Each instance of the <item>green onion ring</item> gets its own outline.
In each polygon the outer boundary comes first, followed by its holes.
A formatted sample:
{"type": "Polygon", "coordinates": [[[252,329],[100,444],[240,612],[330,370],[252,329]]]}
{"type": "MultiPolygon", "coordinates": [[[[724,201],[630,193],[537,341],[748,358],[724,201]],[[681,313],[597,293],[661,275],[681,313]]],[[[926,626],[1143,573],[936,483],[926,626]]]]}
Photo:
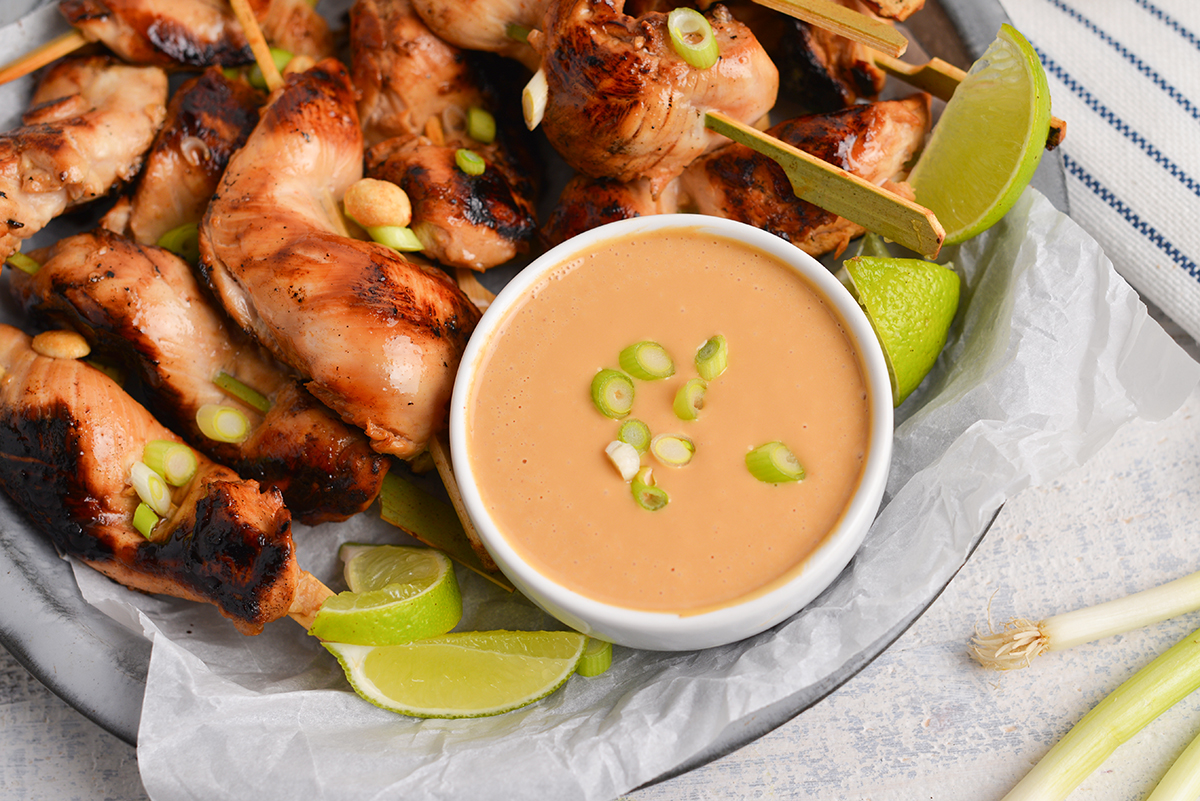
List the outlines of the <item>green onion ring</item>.
{"type": "Polygon", "coordinates": [[[136,507],[133,518],[133,527],[147,539],[151,539],[154,528],[160,520],[159,516],[145,503],[143,502],[136,507]]]}
{"type": "Polygon", "coordinates": [[[657,511],[665,507],[669,502],[669,497],[666,492],[655,486],[654,480],[651,468],[647,467],[640,470],[631,482],[631,491],[634,498],[640,507],[649,511],[657,511]]]}
{"type": "Polygon", "coordinates": [[[668,14],[667,26],[673,48],[680,57],[690,65],[699,69],[711,68],[719,60],[719,49],[709,21],[699,12],[691,8],[682,7],[674,9],[668,14]]]}
{"type": "Polygon", "coordinates": [[[718,334],[706,341],[697,352],[695,358],[695,365],[701,378],[710,381],[721,375],[728,368],[728,345],[726,339],[723,335],[718,334]]]}
{"type": "Polygon", "coordinates": [[[631,445],[641,454],[646,453],[650,447],[651,437],[651,431],[648,425],[640,420],[631,418],[622,422],[617,434],[617,440],[631,445]]]}
{"type": "Polygon", "coordinates": [[[653,341],[645,340],[630,345],[621,351],[618,358],[621,369],[635,378],[648,381],[668,378],[676,372],[673,359],[662,345],[653,341]]]}
{"type": "Polygon", "coordinates": [[[694,378],[689,380],[678,390],[673,403],[673,409],[677,417],[682,420],[694,420],[698,418],[700,410],[704,407],[704,399],[708,384],[703,379],[694,378]]]}
{"type": "Polygon", "coordinates": [[[596,408],[606,417],[617,419],[627,416],[631,411],[634,399],[634,386],[630,378],[617,370],[609,369],[602,369],[594,377],[591,384],[591,397],[596,408]]]}
{"type": "Polygon", "coordinates": [[[760,446],[746,454],[745,460],[747,468],[756,479],[768,483],[784,483],[800,481],[805,478],[805,470],[790,449],[783,442],[775,441],[760,446]]]}
{"type": "Polygon", "coordinates": [[[456,166],[463,172],[472,176],[478,176],[483,174],[486,170],[487,165],[485,161],[478,153],[466,148],[458,148],[455,153],[455,158],[456,166]]]}

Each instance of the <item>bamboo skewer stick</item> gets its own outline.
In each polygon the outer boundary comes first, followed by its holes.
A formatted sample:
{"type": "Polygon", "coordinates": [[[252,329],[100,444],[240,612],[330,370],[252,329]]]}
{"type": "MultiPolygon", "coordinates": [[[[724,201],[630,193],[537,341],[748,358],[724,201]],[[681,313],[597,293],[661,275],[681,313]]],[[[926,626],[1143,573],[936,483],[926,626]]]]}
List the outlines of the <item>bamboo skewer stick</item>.
{"type": "Polygon", "coordinates": [[[306,571],[301,571],[291,606],[288,611],[288,616],[300,624],[307,630],[311,629],[316,616],[325,600],[335,594],[318,579],[306,571]]]}
{"type": "Polygon", "coordinates": [[[478,279],[474,271],[463,267],[458,267],[455,272],[456,282],[466,295],[481,311],[485,311],[494,299],[496,295],[485,287],[478,279]]]}
{"type": "Polygon", "coordinates": [[[845,218],[900,244],[909,249],[931,258],[939,252],[945,233],[932,211],[808,154],[790,145],[718,112],[707,112],[706,127],[775,160],[785,171],[797,197],[845,218]]]}
{"type": "Polygon", "coordinates": [[[0,85],[13,81],[79,49],[89,43],[82,33],[74,29],[51,40],[0,68],[0,85]]]}
{"type": "Polygon", "coordinates": [[[484,546],[466,510],[459,487],[451,465],[448,442],[443,433],[430,438],[429,450],[452,504],[460,519],[464,530],[474,549],[487,570],[496,571],[498,567],[484,546]]]}
{"type": "Polygon", "coordinates": [[[269,46],[263,34],[256,18],[247,0],[230,0],[232,8],[242,27],[255,58],[257,64],[262,72],[269,91],[273,92],[280,88],[284,85],[284,80],[271,55],[269,46]]]}
{"type": "MultiPolygon", "coordinates": [[[[930,94],[944,101],[949,101],[957,87],[966,78],[967,72],[936,57],[925,64],[914,64],[906,63],[882,53],[873,53],[872,58],[875,64],[886,73],[930,94]]],[[[1058,146],[1066,135],[1066,121],[1052,116],[1045,149],[1051,150],[1058,146]]]]}
{"type": "Polygon", "coordinates": [[[908,40],[890,24],[856,11],[831,0],[752,0],[758,4],[817,26],[892,56],[902,56],[908,45],[908,40]]]}

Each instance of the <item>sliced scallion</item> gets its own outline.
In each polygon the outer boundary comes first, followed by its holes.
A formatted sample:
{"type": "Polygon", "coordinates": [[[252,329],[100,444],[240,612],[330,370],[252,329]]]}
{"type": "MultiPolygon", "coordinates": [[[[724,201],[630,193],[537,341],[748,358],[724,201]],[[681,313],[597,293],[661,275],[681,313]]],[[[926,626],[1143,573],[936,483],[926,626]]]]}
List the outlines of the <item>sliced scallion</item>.
{"type": "Polygon", "coordinates": [[[639,454],[647,453],[651,440],[651,431],[648,425],[641,420],[633,419],[624,420],[618,430],[617,439],[622,442],[627,443],[636,449],[639,454]]]}
{"type": "Polygon", "coordinates": [[[143,453],[143,462],[156,473],[164,477],[167,483],[173,486],[180,487],[187,485],[195,475],[198,469],[198,460],[193,450],[184,444],[168,440],[152,440],[146,444],[143,453]]]}
{"type": "Polygon", "coordinates": [[[618,356],[621,369],[630,375],[641,380],[656,380],[668,378],[675,373],[674,361],[665,348],[657,342],[645,340],[633,344],[623,349],[618,356]]]}
{"type": "Polygon", "coordinates": [[[487,144],[492,143],[496,136],[496,124],[494,116],[485,109],[472,106],[467,111],[467,132],[469,136],[477,141],[487,144]]]}
{"type": "Polygon", "coordinates": [[[455,153],[455,158],[456,166],[463,172],[472,176],[478,176],[483,174],[486,170],[486,162],[480,155],[472,150],[465,148],[458,148],[455,153]]]}
{"type": "Polygon", "coordinates": [[[775,441],[760,446],[747,453],[745,459],[746,465],[752,475],[758,480],[769,483],[783,483],[799,481],[805,479],[805,470],[791,450],[783,442],[775,441]]]}
{"type": "Polygon", "coordinates": [[[369,236],[378,243],[395,250],[403,252],[411,252],[423,250],[424,246],[413,230],[409,227],[395,226],[377,226],[366,229],[369,236]]]}
{"type": "Polygon", "coordinates": [[[623,418],[630,413],[634,399],[634,386],[630,378],[617,370],[609,369],[602,369],[594,377],[591,384],[591,397],[597,409],[606,416],[615,419],[623,418]]]}
{"type": "Polygon", "coordinates": [[[682,420],[694,420],[698,418],[700,410],[703,408],[705,395],[707,388],[707,382],[699,378],[689,379],[678,391],[673,402],[673,409],[677,417],[682,420]]]}
{"type": "Polygon", "coordinates": [[[211,404],[205,404],[198,409],[196,415],[196,422],[201,432],[207,437],[216,441],[234,443],[243,441],[248,437],[250,429],[249,421],[241,411],[233,407],[211,404]]]}
{"type": "Polygon", "coordinates": [[[41,266],[36,260],[18,251],[9,255],[6,260],[6,264],[30,275],[35,275],[41,266]]]}
{"type": "Polygon", "coordinates": [[[164,516],[169,512],[171,501],[170,490],[165,480],[145,463],[138,461],[132,467],[130,473],[130,482],[141,501],[148,505],[158,516],[164,516]]]}
{"type": "Polygon", "coordinates": [[[721,375],[728,368],[728,345],[726,339],[723,335],[718,334],[706,341],[697,352],[695,358],[695,365],[701,378],[710,381],[721,375]]]}
{"type": "Polygon", "coordinates": [[[170,251],[189,263],[194,264],[199,261],[199,240],[198,225],[194,223],[188,223],[170,230],[161,236],[157,242],[157,246],[170,251]]]}
{"type": "Polygon", "coordinates": [[[152,539],[153,530],[160,520],[160,518],[146,503],[142,502],[136,507],[133,518],[133,527],[147,539],[152,539]]]}
{"type": "Polygon", "coordinates": [[[254,408],[265,415],[271,408],[271,401],[264,395],[228,373],[221,371],[213,379],[213,383],[224,392],[254,408]]]}
{"type": "Polygon", "coordinates": [[[641,508],[651,511],[656,511],[665,507],[669,502],[669,496],[663,489],[656,487],[651,467],[645,467],[638,471],[631,483],[631,491],[635,500],[641,508]]]}
{"type": "Polygon", "coordinates": [[[699,12],[691,8],[681,7],[672,10],[668,15],[667,26],[673,48],[680,57],[690,65],[699,69],[706,69],[713,66],[719,60],[719,49],[709,21],[699,12]]]}
{"type": "Polygon", "coordinates": [[[506,36],[514,41],[527,42],[531,31],[529,27],[515,23],[510,23],[506,25],[505,32],[506,36]]]}
{"type": "Polygon", "coordinates": [[[615,439],[606,446],[605,451],[609,459],[625,481],[631,481],[640,468],[640,454],[632,445],[615,439]]]}
{"type": "Polygon", "coordinates": [[[535,130],[542,120],[548,101],[548,82],[544,70],[540,67],[527,83],[522,92],[522,105],[523,117],[528,130],[535,130]]]}
{"type": "Polygon", "coordinates": [[[588,638],[583,653],[575,671],[582,677],[594,677],[602,674],[611,666],[612,658],[612,644],[608,642],[594,638],[588,638]]]}
{"type": "Polygon", "coordinates": [[[666,466],[677,467],[682,467],[690,463],[695,453],[695,444],[689,437],[677,434],[660,434],[652,440],[650,450],[658,460],[666,466]]]}
{"type": "MultiPolygon", "coordinates": [[[[282,49],[271,47],[270,52],[271,57],[278,71],[282,72],[293,57],[293,53],[282,49]]],[[[256,64],[251,67],[247,79],[252,86],[265,90],[269,88],[265,77],[260,66],[256,64]]]]}

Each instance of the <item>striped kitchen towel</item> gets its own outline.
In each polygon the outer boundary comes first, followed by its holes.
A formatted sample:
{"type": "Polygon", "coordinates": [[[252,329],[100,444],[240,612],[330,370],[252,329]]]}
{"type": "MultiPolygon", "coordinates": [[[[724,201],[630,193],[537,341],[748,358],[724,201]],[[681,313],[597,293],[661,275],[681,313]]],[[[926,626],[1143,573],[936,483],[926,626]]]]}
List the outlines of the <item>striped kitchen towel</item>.
{"type": "Polygon", "coordinates": [[[1119,273],[1147,299],[1157,305],[1194,338],[1200,339],[1200,138],[1200,3],[1195,0],[1000,0],[1013,23],[1037,49],[1048,75],[1054,113],[1069,123],[1062,151],[1071,216],[1103,246],[1119,273]]]}

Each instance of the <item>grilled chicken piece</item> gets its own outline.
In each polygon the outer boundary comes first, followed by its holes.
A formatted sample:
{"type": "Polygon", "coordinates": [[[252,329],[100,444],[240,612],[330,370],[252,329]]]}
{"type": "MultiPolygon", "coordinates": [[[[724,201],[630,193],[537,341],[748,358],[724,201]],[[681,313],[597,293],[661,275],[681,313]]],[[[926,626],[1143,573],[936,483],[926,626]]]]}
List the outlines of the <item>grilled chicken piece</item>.
{"type": "Polygon", "coordinates": [[[465,50],[495,53],[519,61],[532,71],[537,69],[541,57],[525,42],[508,34],[511,26],[531,30],[542,29],[547,9],[557,0],[412,0],[412,6],[426,24],[438,37],[454,46],[465,50]]]}
{"type": "Polygon", "coordinates": [[[578,234],[607,223],[636,217],[679,212],[678,180],[671,181],[656,198],[647,179],[624,182],[603,178],[593,178],[577,175],[568,181],[540,232],[541,238],[546,247],[552,247],[578,234]]]}
{"type": "Polygon", "coordinates": [[[530,34],[530,43],[541,54],[549,91],[542,126],[552,145],[574,169],[586,175],[627,181],[646,176],[656,194],[694,159],[725,140],[705,128],[705,111],[721,111],[749,125],[756,122],[775,105],[779,73],[749,29],[732,18],[725,6],[713,5],[706,13],[722,55],[717,64],[706,70],[692,68],[674,51],[666,26],[667,15],[656,11],[637,18],[622,14],[623,0],[565,0],[550,7],[543,31],[530,34]]]}
{"type": "MultiPolygon", "coordinates": [[[[91,41],[101,42],[127,62],[172,67],[238,66],[253,63],[254,58],[241,27],[227,0],[60,0],[60,9],[67,21],[91,41]]],[[[306,0],[251,0],[251,6],[269,43],[295,54],[321,58],[333,54],[332,35],[325,21],[306,0]]]]}
{"type": "MultiPolygon", "coordinates": [[[[569,183],[541,235],[548,245],[556,244],[599,223],[647,214],[680,211],[698,212],[742,221],[776,234],[814,256],[841,249],[864,229],[844,219],[797,198],[780,166],[740,144],[731,144],[696,161],[655,203],[644,181],[625,184],[576,178],[569,183]]],[[[841,111],[797,118],[774,126],[769,132],[777,138],[901,195],[911,197],[907,184],[897,183],[906,173],[907,165],[920,149],[930,123],[928,95],[915,95],[907,99],[855,106],[841,111]]]]}
{"type": "Polygon", "coordinates": [[[24,126],[0,135],[0,260],[5,259],[64,210],[106,194],[135,175],[165,115],[167,81],[165,73],[157,67],[129,67],[103,57],[61,60],[48,68],[34,94],[32,107],[23,117],[24,126]]]}
{"type": "Polygon", "coordinates": [[[174,93],[168,106],[166,123],[156,136],[133,195],[127,223],[116,230],[129,232],[138,242],[153,244],[164,234],[184,224],[199,222],[211,199],[230,156],[241,146],[258,120],[258,111],[266,97],[243,81],[231,80],[215,67],[183,83],[174,93]]]}
{"type": "MultiPolygon", "coordinates": [[[[696,161],[681,178],[681,191],[687,207],[706,214],[740,220],[780,236],[813,255],[842,250],[851,239],[865,232],[861,226],[796,198],[784,171],[772,160],[736,143],[696,161]]],[[[861,105],[831,113],[801,117],[781,123],[768,130],[773,136],[864,179],[911,198],[907,185],[890,183],[906,173],[907,166],[921,149],[930,124],[930,96],[922,94],[903,100],[861,105]]]]}
{"type": "Polygon", "coordinates": [[[145,444],[153,439],[179,440],[101,372],[81,362],[38,355],[25,334],[10,326],[0,326],[0,465],[0,485],[61,551],[72,555],[119,582],[134,589],[212,603],[244,633],[259,633],[265,624],[288,613],[302,575],[295,561],[289,514],[276,491],[261,493],[256,482],[241,480],[233,471],[201,457],[199,471],[187,487],[173,491],[174,512],[159,523],[148,541],[131,523],[139,500],[128,482],[132,465],[141,460],[145,444]]]}
{"type": "Polygon", "coordinates": [[[525,253],[537,230],[533,200],[535,192],[532,182],[509,159],[499,144],[476,146],[472,149],[485,160],[486,168],[481,175],[471,176],[456,166],[456,151],[463,143],[455,142],[439,146],[419,135],[390,138],[367,152],[367,176],[398,184],[408,194],[413,210],[412,229],[421,241],[425,255],[445,265],[481,270],[505,263],[519,253],[525,253]]]}
{"type": "Polygon", "coordinates": [[[288,76],[286,88],[276,93],[244,147],[233,156],[201,226],[201,269],[228,312],[241,327],[252,332],[273,354],[308,378],[307,388],[346,420],[364,429],[376,450],[406,459],[421,453],[430,437],[443,427],[455,371],[479,312],[444,272],[415,265],[386,247],[340,234],[336,205],[348,186],[361,177],[363,145],[352,88],[345,67],[330,59],[300,74],[288,76]]]}
{"type": "Polygon", "coordinates": [[[901,21],[905,20],[914,13],[924,7],[925,0],[862,0],[862,5],[879,16],[901,21]]]}
{"type": "Polygon", "coordinates": [[[306,391],[255,343],[229,324],[196,281],[189,266],[169,251],[140,245],[106,230],[68,237],[46,252],[46,261],[34,275],[13,271],[9,285],[24,309],[81,332],[98,352],[113,356],[140,376],[150,403],[160,419],[203,453],[267,487],[279,488],[294,518],[308,524],[347,518],[365,509],[377,496],[390,462],[372,450],[363,432],[346,425],[306,391]],[[216,442],[205,437],[195,422],[197,409],[206,404],[232,405],[245,413],[253,427],[248,439],[240,443],[216,442]],[[265,394],[273,405],[265,415],[223,393],[212,381],[222,371],[265,394]]]}
{"type": "Polygon", "coordinates": [[[436,118],[444,131],[462,130],[468,108],[474,107],[487,108],[489,104],[472,68],[470,55],[438,38],[414,11],[408,0],[358,0],[350,11],[353,84],[359,93],[358,109],[366,143],[370,146],[396,136],[427,133],[431,118],[436,118]]]}
{"type": "Polygon", "coordinates": [[[792,18],[781,18],[777,24],[786,31],[773,52],[780,71],[781,86],[783,95],[797,100],[804,110],[816,113],[848,107],[860,101],[872,102],[877,99],[886,82],[886,74],[876,66],[865,46],[829,31],[792,18]]]}

